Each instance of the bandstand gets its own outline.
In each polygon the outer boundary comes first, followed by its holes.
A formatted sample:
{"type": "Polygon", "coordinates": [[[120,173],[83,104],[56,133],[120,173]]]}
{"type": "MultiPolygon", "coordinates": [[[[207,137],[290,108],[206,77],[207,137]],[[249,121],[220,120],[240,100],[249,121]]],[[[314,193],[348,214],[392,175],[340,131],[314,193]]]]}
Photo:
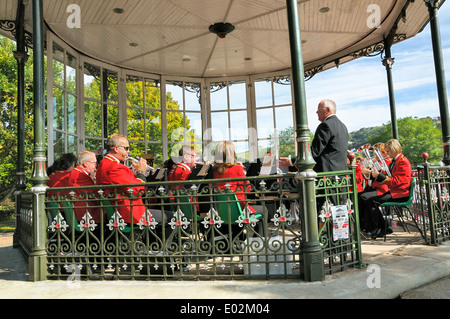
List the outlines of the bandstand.
{"type": "MultiPolygon", "coordinates": [[[[17,187],[17,230],[14,243],[29,257],[30,281],[69,277],[73,272],[87,279],[162,279],[167,280],[296,278],[311,281],[323,280],[325,275],[349,267],[362,267],[354,169],[317,175],[313,170],[304,83],[318,73],[365,56],[382,55],[389,90],[393,137],[397,137],[391,46],[414,36],[430,23],[434,50],[444,150],[443,164],[449,165],[450,139],[447,98],[439,35],[438,9],[445,2],[434,0],[299,0],[127,0],[63,0],[5,0],[0,3],[0,33],[17,40],[19,110],[23,108],[23,66],[29,48],[33,48],[34,82],[34,148],[32,177],[25,177],[23,114],[19,112],[17,187]],[[253,220],[243,211],[232,217],[235,198],[231,191],[216,192],[213,181],[174,183],[182,186],[172,190],[167,182],[150,182],[139,196],[148,201],[149,210],[155,207],[172,214],[158,226],[152,223],[151,215],[140,224],[123,225],[115,210],[114,197],[107,197],[105,193],[134,198],[126,187],[87,187],[81,199],[67,189],[54,189],[58,196],[48,197],[46,169],[59,155],[87,150],[103,150],[105,140],[114,132],[128,136],[134,157],[152,153],[156,165],[160,166],[184,144],[194,145],[205,161],[213,160],[213,149],[220,140],[232,141],[242,162],[253,163],[268,153],[278,156],[296,156],[299,172],[248,178],[253,188],[241,190],[248,204],[261,204],[265,209],[261,220],[253,220]],[[71,207],[76,201],[93,202],[106,214],[98,224],[88,217],[77,222],[71,207]],[[349,225],[346,235],[334,233],[337,210],[326,205],[317,208],[316,200],[322,197],[326,203],[331,193],[338,197],[337,204],[349,225]],[[263,232],[250,238],[258,223],[263,225],[263,232]],[[27,180],[34,186],[25,191],[27,180]],[[207,206],[200,213],[199,202],[207,206]]],[[[431,183],[417,184],[417,213],[446,212],[445,204],[433,209],[431,183]]],[[[440,220],[440,230],[434,231],[431,218],[422,216],[425,240],[434,243],[448,238],[448,220],[440,220]]],[[[431,178],[427,168],[418,171],[418,175],[435,183],[434,196],[445,198],[447,170],[440,168],[431,178]]]]}

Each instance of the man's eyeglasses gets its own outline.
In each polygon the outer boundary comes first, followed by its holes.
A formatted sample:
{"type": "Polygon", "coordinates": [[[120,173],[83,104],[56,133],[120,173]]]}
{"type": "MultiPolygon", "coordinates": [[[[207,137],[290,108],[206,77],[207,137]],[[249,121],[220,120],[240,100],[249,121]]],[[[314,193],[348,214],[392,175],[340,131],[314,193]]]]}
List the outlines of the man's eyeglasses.
{"type": "Polygon", "coordinates": [[[131,150],[130,149],[130,147],[128,146],[119,146],[117,147],[122,147],[123,148],[127,151],[131,150]]]}

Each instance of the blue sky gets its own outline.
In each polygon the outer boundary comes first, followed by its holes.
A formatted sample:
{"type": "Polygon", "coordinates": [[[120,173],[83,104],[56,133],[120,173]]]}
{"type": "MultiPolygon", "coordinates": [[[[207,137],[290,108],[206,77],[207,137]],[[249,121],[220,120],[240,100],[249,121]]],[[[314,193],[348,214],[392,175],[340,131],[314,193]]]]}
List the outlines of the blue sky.
{"type": "MultiPolygon", "coordinates": [[[[365,57],[315,75],[312,79],[306,82],[306,90],[308,110],[308,125],[313,133],[319,124],[316,113],[318,103],[324,98],[329,98],[335,101],[337,105],[337,115],[348,127],[349,133],[364,127],[378,126],[387,123],[391,120],[386,72],[379,55],[375,57],[365,57]]],[[[397,119],[411,116],[416,117],[439,116],[439,109],[430,28],[428,24],[421,33],[414,37],[394,45],[391,51],[395,61],[393,68],[393,74],[397,119]]],[[[450,86],[450,1],[446,1],[439,11],[439,17],[445,69],[446,70],[447,90],[450,86]]]]}

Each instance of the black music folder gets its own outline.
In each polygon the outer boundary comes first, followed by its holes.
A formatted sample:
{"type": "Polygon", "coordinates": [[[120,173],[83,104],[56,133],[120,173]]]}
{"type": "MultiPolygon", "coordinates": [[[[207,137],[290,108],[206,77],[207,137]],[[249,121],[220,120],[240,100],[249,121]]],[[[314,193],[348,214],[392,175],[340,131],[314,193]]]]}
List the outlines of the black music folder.
{"type": "Polygon", "coordinates": [[[204,178],[208,176],[211,170],[208,169],[212,166],[209,164],[206,165],[198,165],[194,168],[193,168],[191,173],[188,178],[188,180],[204,179],[204,178]]]}
{"type": "Polygon", "coordinates": [[[147,178],[147,182],[158,181],[159,181],[163,180],[165,175],[165,170],[166,172],[167,168],[158,168],[154,174],[150,174],[147,178]]]}

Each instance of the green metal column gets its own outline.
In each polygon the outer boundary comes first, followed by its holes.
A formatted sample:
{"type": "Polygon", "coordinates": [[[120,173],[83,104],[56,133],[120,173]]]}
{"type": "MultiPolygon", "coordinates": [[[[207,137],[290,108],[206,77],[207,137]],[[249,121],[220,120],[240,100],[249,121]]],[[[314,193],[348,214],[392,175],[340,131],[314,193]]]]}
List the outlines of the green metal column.
{"type": "Polygon", "coordinates": [[[430,16],[430,24],[432,41],[434,58],[436,76],[438,96],[440,112],[442,133],[444,153],[443,161],[445,165],[450,165],[450,132],[448,106],[447,93],[445,74],[441,42],[439,21],[438,12],[439,0],[424,0],[428,8],[430,16]]]}
{"type": "Polygon", "coordinates": [[[18,1],[18,5],[16,23],[16,50],[13,54],[17,61],[17,65],[18,69],[17,74],[17,96],[18,112],[17,121],[18,125],[17,130],[18,134],[17,139],[17,158],[16,181],[16,190],[17,192],[25,190],[26,186],[25,175],[25,77],[24,73],[25,65],[28,59],[25,44],[24,17],[24,13],[25,9],[22,1],[18,1]]]}
{"type": "Polygon", "coordinates": [[[394,63],[394,60],[391,55],[391,49],[392,39],[385,39],[385,56],[382,62],[386,69],[388,86],[389,97],[390,105],[391,123],[392,127],[392,134],[393,138],[399,140],[398,131],[396,111],[393,76],[392,75],[392,67],[394,63]]]}
{"type": "Polygon", "coordinates": [[[303,201],[302,223],[303,227],[302,232],[301,255],[301,272],[305,280],[310,281],[320,281],[324,279],[323,253],[319,243],[318,232],[318,225],[315,190],[315,178],[317,175],[313,170],[315,163],[312,157],[310,147],[310,142],[307,114],[306,96],[304,78],[304,70],[301,45],[301,41],[298,9],[296,0],[286,0],[292,65],[292,80],[294,95],[294,100],[296,124],[296,130],[298,153],[296,162],[299,172],[296,177],[301,183],[301,189],[303,201]]]}
{"type": "Polygon", "coordinates": [[[45,211],[45,198],[46,184],[48,180],[46,172],[46,164],[45,123],[44,66],[44,37],[42,4],[42,0],[33,0],[32,5],[33,27],[33,76],[34,98],[34,137],[33,170],[32,177],[30,180],[33,186],[30,191],[33,193],[33,241],[32,250],[29,259],[29,280],[36,281],[46,280],[47,271],[46,264],[46,252],[45,248],[47,223],[45,211]]]}

